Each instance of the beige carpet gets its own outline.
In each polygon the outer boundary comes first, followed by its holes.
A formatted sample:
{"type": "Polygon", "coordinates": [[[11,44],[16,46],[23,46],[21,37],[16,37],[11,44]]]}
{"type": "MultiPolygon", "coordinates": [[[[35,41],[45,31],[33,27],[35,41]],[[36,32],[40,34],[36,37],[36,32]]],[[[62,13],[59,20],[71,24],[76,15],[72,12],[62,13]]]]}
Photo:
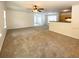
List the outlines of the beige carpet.
{"type": "Polygon", "coordinates": [[[42,58],[51,57],[79,57],[79,39],[76,39],[63,35],[53,32],[49,31],[48,30],[45,26],[45,28],[43,27],[38,27],[34,28],[35,27],[31,28],[17,29],[12,30],[8,30],[5,40],[3,45],[2,50],[0,54],[0,57],[20,57],[18,58],[23,57],[31,57],[29,58],[35,57],[39,57],[37,58],[42,57],[40,58],[44,57],[42,58]]]}

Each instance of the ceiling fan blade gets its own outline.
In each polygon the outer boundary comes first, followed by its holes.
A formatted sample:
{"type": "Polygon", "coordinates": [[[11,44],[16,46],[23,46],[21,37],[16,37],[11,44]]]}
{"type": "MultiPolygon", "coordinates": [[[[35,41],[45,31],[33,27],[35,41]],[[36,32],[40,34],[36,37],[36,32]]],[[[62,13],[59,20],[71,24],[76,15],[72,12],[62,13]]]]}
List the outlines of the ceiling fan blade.
{"type": "Polygon", "coordinates": [[[42,11],[38,9],[39,12],[43,12],[42,11]]]}
{"type": "Polygon", "coordinates": [[[44,8],[39,8],[39,10],[44,10],[44,8]]]}
{"type": "Polygon", "coordinates": [[[39,12],[43,12],[41,11],[39,10],[39,12]]]}

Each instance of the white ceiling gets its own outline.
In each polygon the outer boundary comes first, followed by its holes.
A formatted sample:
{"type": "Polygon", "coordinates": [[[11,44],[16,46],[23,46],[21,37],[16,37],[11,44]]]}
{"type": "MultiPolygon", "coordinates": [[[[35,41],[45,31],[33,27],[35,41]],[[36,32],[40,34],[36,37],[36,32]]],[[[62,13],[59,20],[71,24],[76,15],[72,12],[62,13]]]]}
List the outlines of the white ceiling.
{"type": "Polygon", "coordinates": [[[79,1],[11,1],[7,2],[7,7],[9,8],[20,9],[24,9],[30,11],[31,11],[33,5],[38,5],[36,6],[41,7],[45,9],[44,11],[48,12],[51,11],[56,11],[67,8],[70,8],[72,5],[79,4],[79,1]]]}

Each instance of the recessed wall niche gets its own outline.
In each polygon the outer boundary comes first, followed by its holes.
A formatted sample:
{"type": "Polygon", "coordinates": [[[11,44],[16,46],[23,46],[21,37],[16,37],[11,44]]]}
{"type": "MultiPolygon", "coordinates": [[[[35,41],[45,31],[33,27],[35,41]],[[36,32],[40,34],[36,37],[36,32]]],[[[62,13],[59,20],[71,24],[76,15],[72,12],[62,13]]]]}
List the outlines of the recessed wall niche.
{"type": "Polygon", "coordinates": [[[71,9],[70,11],[60,12],[59,16],[60,14],[59,19],[60,17],[59,21],[61,22],[64,22],[71,23],[71,18],[72,20],[71,16],[71,12],[72,14],[71,9]]]}

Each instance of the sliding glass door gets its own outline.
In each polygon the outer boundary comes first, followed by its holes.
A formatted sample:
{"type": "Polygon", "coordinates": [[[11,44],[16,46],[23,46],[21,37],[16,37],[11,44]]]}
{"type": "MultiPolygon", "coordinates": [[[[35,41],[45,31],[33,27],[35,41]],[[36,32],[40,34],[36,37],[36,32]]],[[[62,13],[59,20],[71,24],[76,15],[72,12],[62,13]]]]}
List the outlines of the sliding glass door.
{"type": "Polygon", "coordinates": [[[37,13],[35,14],[34,15],[34,26],[42,26],[44,23],[43,15],[38,13],[37,15],[37,13]]]}

